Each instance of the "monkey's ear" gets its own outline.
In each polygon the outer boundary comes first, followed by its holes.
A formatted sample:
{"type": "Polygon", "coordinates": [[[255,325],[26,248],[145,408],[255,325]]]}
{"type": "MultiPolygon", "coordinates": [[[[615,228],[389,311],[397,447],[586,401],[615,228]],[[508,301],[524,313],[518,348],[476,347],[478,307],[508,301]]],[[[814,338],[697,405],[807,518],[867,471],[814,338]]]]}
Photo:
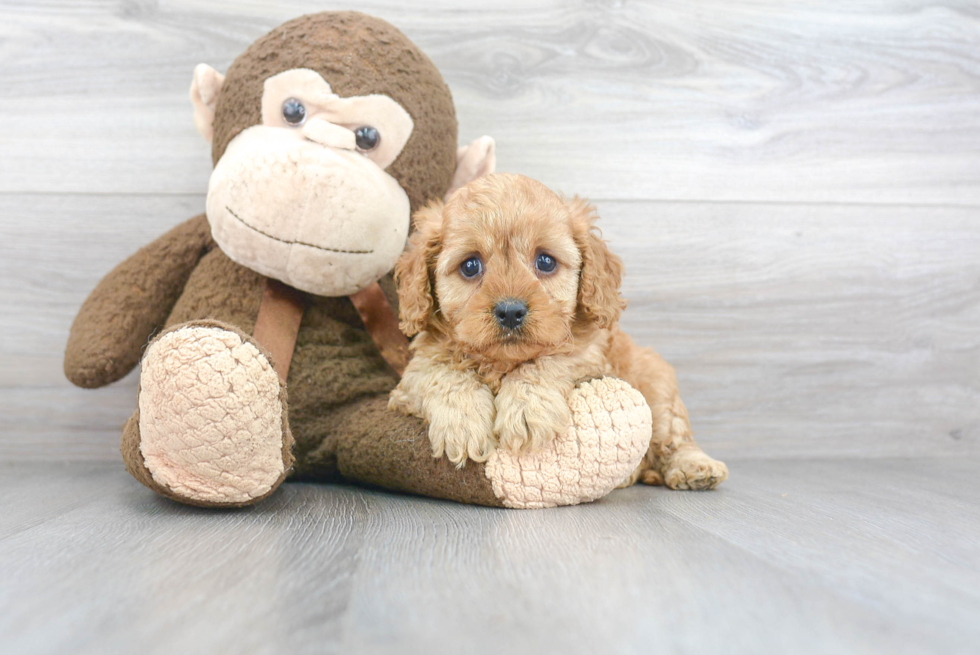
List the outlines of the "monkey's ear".
{"type": "Polygon", "coordinates": [[[451,186],[445,196],[446,200],[456,190],[464,186],[475,179],[494,172],[496,167],[495,142],[491,136],[482,136],[466,146],[457,149],[457,165],[451,186]]]}
{"type": "Polygon", "coordinates": [[[213,132],[213,124],[215,109],[225,76],[207,64],[200,64],[195,67],[192,83],[190,89],[190,99],[194,107],[194,120],[197,130],[208,143],[212,142],[213,132]]]}
{"type": "Polygon", "coordinates": [[[583,314],[602,328],[611,328],[619,319],[620,315],[626,304],[619,292],[623,271],[622,259],[611,252],[594,225],[597,216],[595,207],[583,199],[576,197],[567,203],[573,235],[582,257],[578,298],[578,308],[583,314]]]}
{"type": "Polygon", "coordinates": [[[400,330],[410,337],[424,330],[432,315],[435,305],[434,291],[430,278],[430,271],[439,253],[443,219],[443,203],[438,200],[417,211],[413,218],[415,229],[409,240],[408,247],[396,264],[394,275],[397,285],[399,304],[400,330]]]}

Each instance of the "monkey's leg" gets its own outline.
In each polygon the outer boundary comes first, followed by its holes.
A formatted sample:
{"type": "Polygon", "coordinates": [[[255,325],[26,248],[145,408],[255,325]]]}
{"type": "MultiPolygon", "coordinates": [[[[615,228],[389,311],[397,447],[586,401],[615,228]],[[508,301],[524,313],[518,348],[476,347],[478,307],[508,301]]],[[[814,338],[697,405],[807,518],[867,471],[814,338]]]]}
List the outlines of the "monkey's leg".
{"type": "Polygon", "coordinates": [[[285,390],[267,356],[252,338],[233,327],[210,321],[199,321],[176,326],[151,341],[141,362],[139,408],[124,428],[122,450],[127,468],[137,479],[159,493],[188,504],[213,507],[249,505],[271,494],[284,481],[292,463],[292,439],[288,425],[285,390]]]}
{"type": "Polygon", "coordinates": [[[642,393],[650,406],[653,418],[653,428],[649,448],[640,465],[622,486],[628,486],[638,481],[652,485],[666,484],[670,489],[698,490],[714,488],[729,477],[726,464],[708,456],[694,441],[686,409],[678,391],[675,370],[654,351],[637,346],[629,341],[630,372],[623,376],[642,393]]]}
{"type": "Polygon", "coordinates": [[[388,394],[368,397],[334,410],[324,425],[320,446],[302,455],[295,468],[298,479],[319,479],[338,475],[346,479],[411,493],[469,503],[516,508],[539,508],[590,502],[607,494],[635,468],[647,449],[650,431],[650,411],[641,394],[620,379],[607,378],[581,383],[568,397],[573,426],[546,447],[535,452],[517,455],[497,448],[485,463],[468,460],[460,470],[445,457],[434,459],[423,420],[387,410],[388,394]]]}

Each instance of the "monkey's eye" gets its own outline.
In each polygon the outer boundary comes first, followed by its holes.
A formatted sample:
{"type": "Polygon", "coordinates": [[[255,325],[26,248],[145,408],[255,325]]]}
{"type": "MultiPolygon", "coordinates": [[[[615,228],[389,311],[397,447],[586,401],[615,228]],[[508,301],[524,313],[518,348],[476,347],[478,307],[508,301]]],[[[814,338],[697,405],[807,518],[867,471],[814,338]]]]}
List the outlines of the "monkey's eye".
{"type": "Polygon", "coordinates": [[[557,262],[553,257],[546,253],[539,253],[535,262],[535,266],[538,271],[544,273],[551,273],[557,268],[557,262]]]}
{"type": "Polygon", "coordinates": [[[283,102],[282,111],[283,119],[289,124],[293,126],[298,126],[304,123],[307,115],[305,106],[298,100],[294,98],[290,98],[283,102]]]}
{"type": "Polygon", "coordinates": [[[459,269],[462,276],[468,279],[472,279],[478,276],[483,271],[483,266],[479,257],[473,256],[462,262],[459,269]]]}
{"type": "Polygon", "coordinates": [[[377,129],[370,126],[361,126],[355,130],[355,135],[357,148],[362,151],[369,151],[375,149],[380,143],[381,137],[377,129]]]}

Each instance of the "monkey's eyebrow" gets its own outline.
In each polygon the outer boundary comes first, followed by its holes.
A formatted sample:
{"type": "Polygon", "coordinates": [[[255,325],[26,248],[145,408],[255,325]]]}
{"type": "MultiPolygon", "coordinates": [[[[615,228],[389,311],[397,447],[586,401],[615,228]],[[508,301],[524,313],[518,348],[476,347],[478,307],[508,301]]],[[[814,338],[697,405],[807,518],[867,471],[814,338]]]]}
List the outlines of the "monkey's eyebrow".
{"type": "Polygon", "coordinates": [[[265,232],[249,224],[240,217],[226,205],[225,210],[246,227],[266,237],[285,244],[292,245],[299,245],[325,251],[347,254],[371,254],[375,250],[347,250],[320,246],[300,241],[291,241],[280,238],[265,232]]]}

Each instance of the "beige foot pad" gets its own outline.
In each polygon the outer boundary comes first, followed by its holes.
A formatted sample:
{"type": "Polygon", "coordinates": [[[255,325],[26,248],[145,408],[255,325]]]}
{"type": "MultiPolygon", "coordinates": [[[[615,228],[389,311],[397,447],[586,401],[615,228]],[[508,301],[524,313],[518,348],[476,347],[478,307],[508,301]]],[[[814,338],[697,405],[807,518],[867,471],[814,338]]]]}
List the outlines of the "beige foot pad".
{"type": "Polygon", "coordinates": [[[543,451],[517,456],[498,448],[486,463],[486,474],[492,483],[493,491],[506,507],[527,509],[571,505],[596,500],[614,489],[630,475],[639,464],[649,445],[652,428],[651,412],[641,393],[617,378],[605,378],[580,384],[569,397],[573,426],[543,451]]]}
{"type": "Polygon", "coordinates": [[[155,481],[179,495],[198,502],[221,504],[243,503],[267,494],[283,475],[283,413],[278,375],[258,348],[234,332],[211,326],[188,326],[166,333],[150,345],[142,361],[139,398],[141,443],[140,448],[146,466],[155,481]]]}

